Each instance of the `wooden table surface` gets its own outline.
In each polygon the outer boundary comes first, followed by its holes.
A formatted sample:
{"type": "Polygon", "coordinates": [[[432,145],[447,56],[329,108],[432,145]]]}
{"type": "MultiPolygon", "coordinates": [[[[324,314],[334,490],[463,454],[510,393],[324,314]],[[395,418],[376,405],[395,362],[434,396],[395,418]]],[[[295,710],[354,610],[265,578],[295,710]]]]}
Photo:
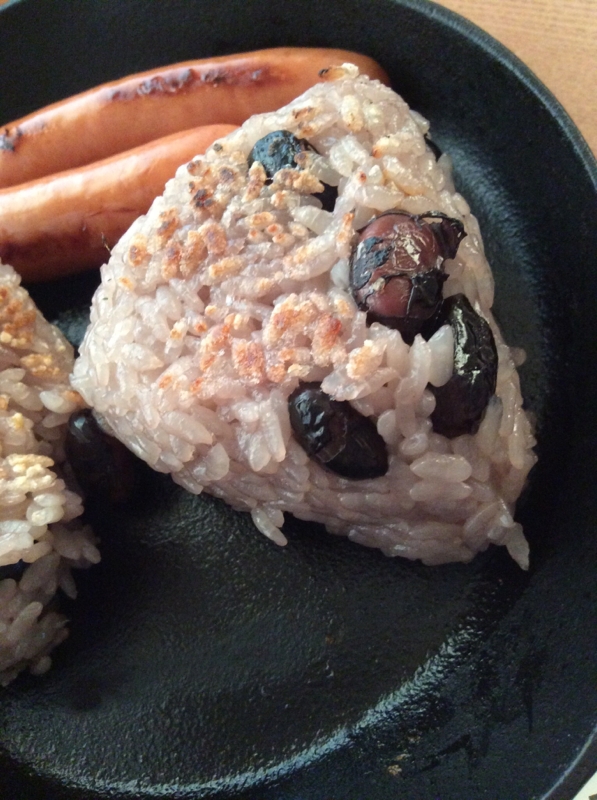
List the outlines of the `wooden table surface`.
{"type": "Polygon", "coordinates": [[[464,16],[486,31],[516,54],[542,81],[560,101],[581,131],[595,154],[597,155],[597,0],[435,0],[440,4],[464,16]]]}

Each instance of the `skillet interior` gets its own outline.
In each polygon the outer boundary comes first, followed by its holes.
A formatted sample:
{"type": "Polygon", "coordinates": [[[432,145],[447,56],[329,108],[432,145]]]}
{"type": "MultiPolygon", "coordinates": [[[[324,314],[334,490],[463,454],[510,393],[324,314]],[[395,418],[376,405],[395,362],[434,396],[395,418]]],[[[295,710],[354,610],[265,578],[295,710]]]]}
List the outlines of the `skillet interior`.
{"type": "MultiPolygon", "coordinates": [[[[591,316],[596,296],[597,196],[594,163],[563,112],[516,60],[473,27],[427,2],[380,0],[271,0],[266,7],[253,0],[170,0],[158,4],[143,0],[20,0],[0,13],[0,64],[6,77],[0,114],[4,121],[101,81],[167,62],[283,44],[334,46],[359,50],[379,59],[409,103],[431,120],[434,139],[453,155],[458,183],[479,217],[497,282],[496,311],[509,343],[525,347],[529,358],[522,370],[523,392],[538,419],[540,461],[518,513],[532,544],[532,571],[527,577],[500,551],[487,552],[471,564],[430,568],[385,557],[327,535],[313,525],[288,522],[289,547],[278,550],[252,529],[247,517],[210,498],[192,498],[162,477],[143,472],[140,494],[126,511],[88,504],[91,521],[102,540],[103,564],[78,578],[80,599],[70,607],[72,637],[56,654],[54,669],[44,679],[21,678],[0,696],[0,788],[6,797],[57,799],[188,797],[279,799],[454,800],[570,799],[596,761],[588,754],[569,772],[597,725],[595,570],[597,566],[594,422],[596,335],[591,316]]],[[[80,334],[97,275],[32,289],[35,299],[75,340],[80,334]]]]}

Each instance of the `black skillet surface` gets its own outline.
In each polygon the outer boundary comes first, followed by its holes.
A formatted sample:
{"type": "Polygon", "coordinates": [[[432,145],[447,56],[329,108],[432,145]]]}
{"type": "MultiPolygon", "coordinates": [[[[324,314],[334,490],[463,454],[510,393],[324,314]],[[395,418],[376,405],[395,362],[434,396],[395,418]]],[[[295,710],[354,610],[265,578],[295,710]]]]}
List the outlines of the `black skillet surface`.
{"type": "MultiPolygon", "coordinates": [[[[480,218],[497,281],[497,312],[510,343],[526,347],[529,358],[522,372],[525,396],[539,420],[539,462],[518,513],[532,544],[532,572],[523,575],[500,548],[471,563],[432,568],[379,555],[294,521],[287,524],[288,548],[277,548],[255,532],[247,517],[210,498],[191,498],[165,478],[144,473],[135,501],[125,510],[89,504],[89,517],[102,539],[103,564],[78,577],[81,598],[70,608],[72,636],[56,655],[54,669],[43,680],[23,677],[0,695],[0,796],[22,800],[98,800],[102,798],[232,798],[244,800],[569,800],[597,764],[597,590],[595,378],[597,334],[593,319],[597,288],[597,194],[595,162],[563,111],[520,63],[472,25],[426,2],[379,0],[201,0],[23,0],[8,5],[0,15],[1,118],[5,121],[95,83],[167,62],[276,45],[327,45],[360,50],[378,59],[411,105],[431,119],[434,139],[453,155],[458,183],[480,218]]],[[[97,276],[34,289],[41,308],[77,339],[97,276]]]]}

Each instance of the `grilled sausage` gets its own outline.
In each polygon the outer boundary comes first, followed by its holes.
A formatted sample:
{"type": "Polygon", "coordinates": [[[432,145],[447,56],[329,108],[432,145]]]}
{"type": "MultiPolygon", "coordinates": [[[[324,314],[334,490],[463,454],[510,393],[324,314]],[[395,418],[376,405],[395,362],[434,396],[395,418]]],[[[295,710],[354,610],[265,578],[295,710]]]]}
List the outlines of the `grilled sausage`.
{"type": "Polygon", "coordinates": [[[110,250],[137,217],[147,211],[154,198],[162,193],[167,180],[173,176],[179,166],[204,151],[213,142],[234,130],[234,126],[221,124],[204,126],[165,137],[96,163],[0,191],[0,260],[15,267],[26,280],[48,280],[100,265],[108,259],[110,250]]]}
{"type": "Polygon", "coordinates": [[[0,133],[0,189],[47,175],[88,164],[172,133],[202,125],[221,123],[239,125],[252,115],[277,109],[296,97],[316,82],[322,69],[350,61],[371,77],[388,82],[387,75],[373,59],[348,51],[318,48],[278,48],[248,53],[186,62],[144,72],[108,83],[49,106],[5,126],[0,133]]]}

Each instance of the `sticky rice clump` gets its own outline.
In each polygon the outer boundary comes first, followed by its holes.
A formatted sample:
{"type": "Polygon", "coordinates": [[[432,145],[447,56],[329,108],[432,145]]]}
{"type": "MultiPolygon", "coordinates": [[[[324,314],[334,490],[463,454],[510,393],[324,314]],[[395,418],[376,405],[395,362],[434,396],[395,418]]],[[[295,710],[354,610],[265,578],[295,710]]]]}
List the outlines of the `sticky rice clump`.
{"type": "Polygon", "coordinates": [[[514,506],[534,462],[532,428],[524,411],[514,360],[491,315],[494,285],[476,220],[463,197],[454,189],[447,155],[436,160],[425,139],[429,124],[388,87],[347,66],[329,71],[332,76],[277,112],[256,116],[181,169],[146,215],[137,220],[115,248],[93,301],[90,325],[74,370],[73,384],[116,436],[155,469],[167,473],[193,493],[206,491],[251,514],[258,529],[282,545],[283,512],[325,524],[328,530],[384,552],[434,564],[468,560],[491,543],[504,545],[524,568],[529,554],[520,525],[513,520],[514,506]],[[449,439],[433,431],[430,417],[436,401],[428,385],[433,376],[450,375],[454,356],[450,337],[416,338],[408,345],[398,331],[376,322],[368,325],[349,288],[349,262],[359,230],[375,216],[393,208],[416,215],[439,211],[462,222],[467,233],[454,259],[447,261],[444,297],[462,292],[493,329],[499,359],[497,388],[477,433],[449,439]],[[359,413],[372,419],[385,442],[390,460],[387,475],[373,479],[350,480],[323,468],[308,456],[292,433],[287,399],[300,382],[317,382],[332,399],[349,402],[359,413]],[[289,131],[315,148],[300,155],[300,169],[280,169],[269,182],[261,162],[248,163],[248,155],[259,138],[277,130],[289,131]],[[316,196],[326,185],[338,188],[334,211],[326,211],[316,196]]]}
{"type": "Polygon", "coordinates": [[[20,278],[11,267],[0,264],[0,685],[6,685],[26,666],[37,675],[50,668],[50,651],[68,636],[66,617],[48,608],[59,587],[71,598],[77,594],[70,567],[85,567],[100,560],[91,530],[78,520],[83,510],[80,497],[68,488],[61,474],[66,423],[71,413],[85,405],[80,395],[70,387],[69,377],[74,361],[73,349],[60,332],[45,320],[20,284],[20,278]]]}

